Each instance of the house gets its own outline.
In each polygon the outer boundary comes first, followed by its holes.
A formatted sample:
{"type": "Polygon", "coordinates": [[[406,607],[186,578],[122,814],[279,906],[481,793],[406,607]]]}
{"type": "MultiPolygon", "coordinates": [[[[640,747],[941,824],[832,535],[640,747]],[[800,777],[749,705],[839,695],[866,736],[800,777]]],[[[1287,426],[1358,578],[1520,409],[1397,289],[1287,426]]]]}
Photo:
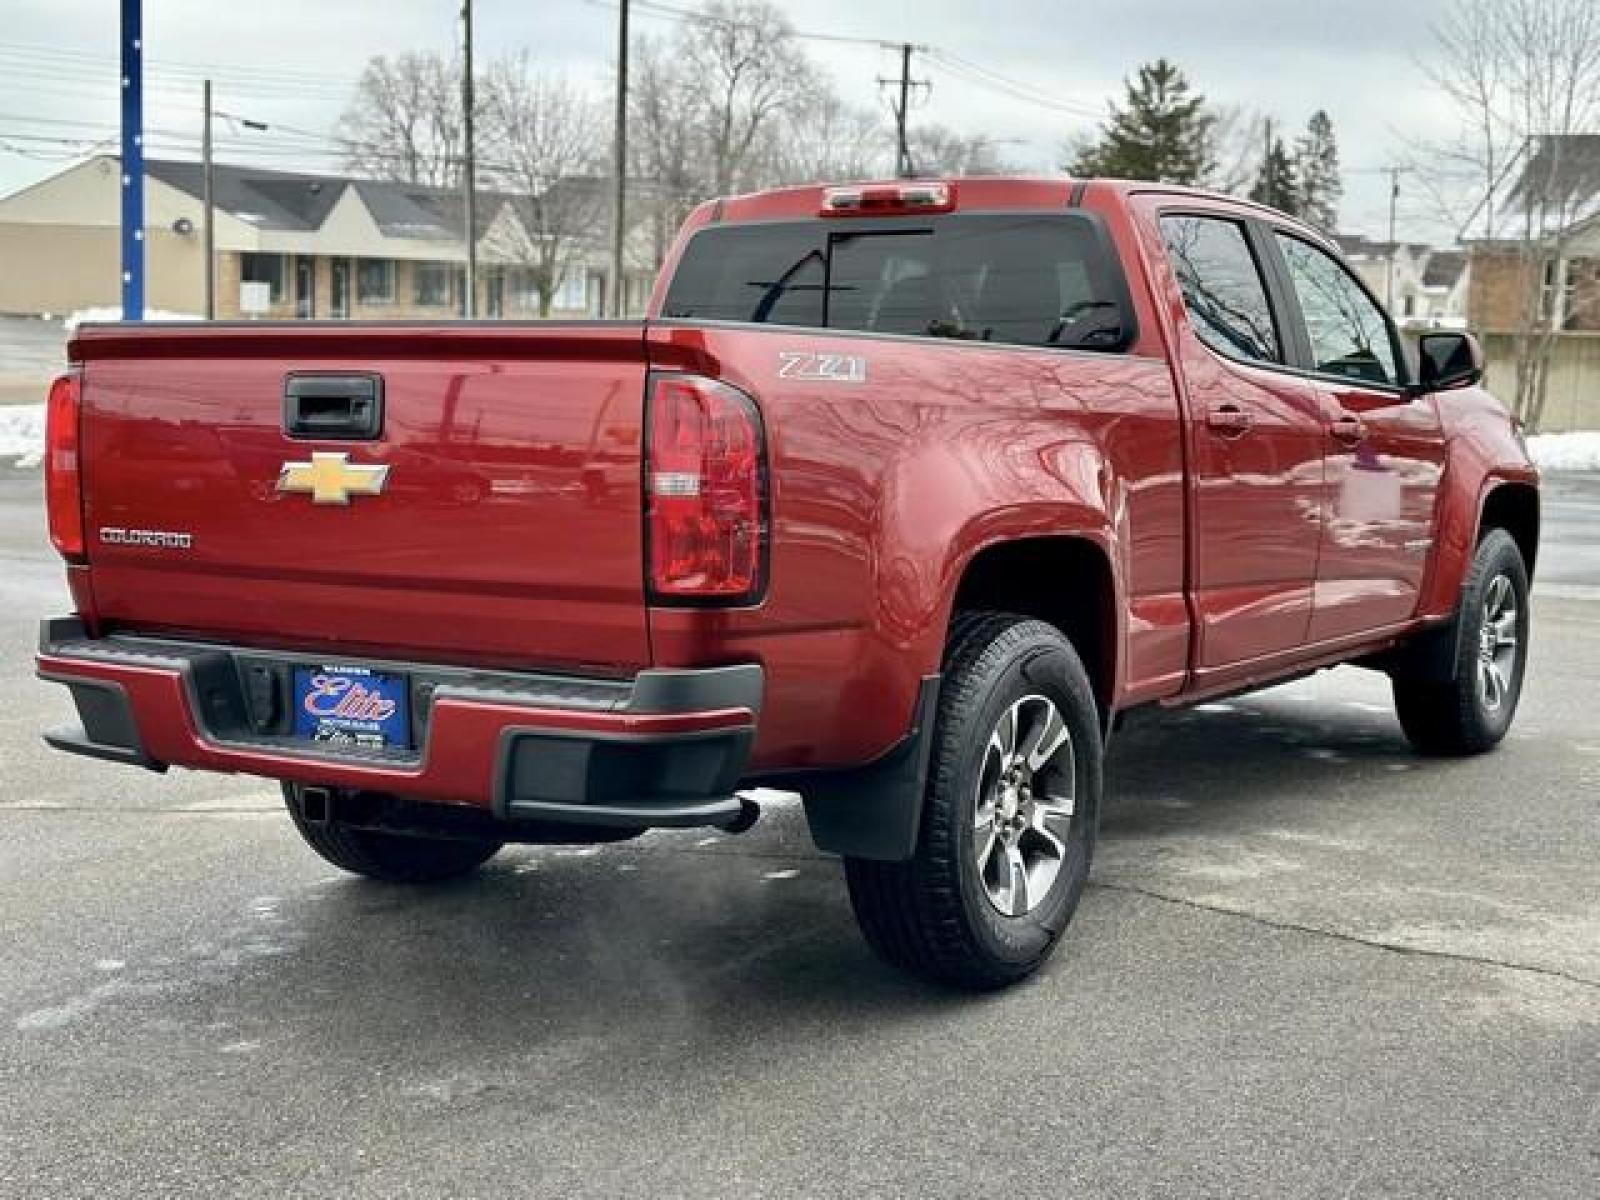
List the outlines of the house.
{"type": "Polygon", "coordinates": [[[1467,254],[1452,250],[1437,250],[1424,244],[1375,241],[1362,235],[1340,234],[1335,239],[1347,261],[1377,297],[1383,301],[1398,323],[1407,330],[1460,329],[1467,325],[1469,263],[1467,254]]]}
{"type": "MultiPolygon", "coordinates": [[[[464,205],[457,191],[412,184],[218,164],[212,169],[215,216],[215,311],[217,318],[450,318],[465,313],[464,205]]],[[[0,201],[0,313],[58,313],[120,302],[120,167],[115,156],[95,156],[0,201]]],[[[482,191],[477,203],[478,253],[476,312],[481,318],[592,317],[604,311],[609,269],[609,222],[604,180],[562,180],[563,203],[585,202],[573,238],[549,297],[541,297],[535,265],[549,266],[539,234],[528,230],[527,219],[546,198],[482,191]]],[[[147,159],[145,186],[146,306],[196,315],[205,311],[204,183],[199,163],[147,159]]],[[[647,257],[635,254],[630,240],[624,312],[642,311],[654,278],[647,257]]]]}
{"type": "Polygon", "coordinates": [[[1494,235],[1468,242],[1470,286],[1468,311],[1471,326],[1485,342],[1491,387],[1507,399],[1516,394],[1519,360],[1526,363],[1528,354],[1541,356],[1544,400],[1537,414],[1542,430],[1600,428],[1600,134],[1534,137],[1523,149],[1521,173],[1508,193],[1508,204],[1495,215],[1494,235]]]}

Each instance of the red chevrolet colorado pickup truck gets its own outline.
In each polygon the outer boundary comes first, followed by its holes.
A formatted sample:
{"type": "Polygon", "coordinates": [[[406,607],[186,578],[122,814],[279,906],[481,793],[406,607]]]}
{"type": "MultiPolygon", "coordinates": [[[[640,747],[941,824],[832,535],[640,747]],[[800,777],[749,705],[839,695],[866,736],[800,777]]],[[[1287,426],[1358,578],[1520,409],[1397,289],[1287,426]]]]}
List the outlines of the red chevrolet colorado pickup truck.
{"type": "Polygon", "coordinates": [[[48,403],[48,514],[77,610],[43,625],[38,673],[71,689],[81,724],[46,735],[57,748],[158,770],[179,766],[280,779],[295,826],[338,867],[386,880],[433,880],[473,870],[507,842],[604,842],[667,826],[747,827],[757,783],[800,791],[814,841],[843,857],[851,900],[869,943],[896,965],[969,987],[1002,986],[1042,963],[1077,907],[1095,843],[1106,740],[1121,715],[1144,705],[1178,706],[1350,661],[1389,673],[1403,730],[1424,753],[1482,752],[1504,736],[1522,689],[1539,518],[1538,479],[1513,420],[1479,386],[1482,359],[1469,335],[1427,332],[1412,349],[1323,235],[1268,208],[1194,190],[1105,181],[969,179],[791,189],[714,201],[695,210],[675,243],[642,322],[109,325],[80,329],[48,403]]]}

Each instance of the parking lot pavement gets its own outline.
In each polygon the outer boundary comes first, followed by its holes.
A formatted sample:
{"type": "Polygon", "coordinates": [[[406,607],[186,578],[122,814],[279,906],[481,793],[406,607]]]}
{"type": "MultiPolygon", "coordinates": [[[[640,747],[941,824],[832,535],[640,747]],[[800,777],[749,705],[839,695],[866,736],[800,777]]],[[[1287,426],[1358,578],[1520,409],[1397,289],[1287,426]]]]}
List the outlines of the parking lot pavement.
{"type": "Polygon", "coordinates": [[[1600,862],[1600,483],[1563,481],[1552,494],[1528,688],[1514,734],[1497,754],[1465,762],[1423,762],[1406,750],[1380,678],[1346,669],[1237,700],[1136,723],[1116,740],[1096,879],[1063,948],[1038,980],[1002,995],[974,998],[930,990],[878,966],[853,930],[837,864],[811,850],[798,809],[780,805],[746,836],[672,832],[606,848],[509,849],[477,880],[424,893],[342,878],[298,844],[270,785],[244,778],[144,775],[46,753],[37,730],[69,716],[65,695],[31,680],[32,622],[65,602],[38,531],[37,476],[0,475],[0,956],[0,1196],[827,1196],[898,1195],[1593,1196],[1600,1171],[1600,862]]]}

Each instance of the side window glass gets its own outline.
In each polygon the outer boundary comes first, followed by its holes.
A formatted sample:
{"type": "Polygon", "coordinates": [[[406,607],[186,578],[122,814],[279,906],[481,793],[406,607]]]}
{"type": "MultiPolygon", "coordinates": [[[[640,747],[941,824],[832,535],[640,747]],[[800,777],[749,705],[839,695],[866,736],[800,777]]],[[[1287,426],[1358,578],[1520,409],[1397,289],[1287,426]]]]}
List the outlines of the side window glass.
{"type": "Polygon", "coordinates": [[[1212,349],[1236,358],[1278,362],[1283,360],[1265,285],[1241,225],[1228,219],[1186,215],[1162,216],[1160,224],[1170,260],[1197,336],[1212,349]]]}
{"type": "Polygon", "coordinates": [[[1275,234],[1305,320],[1316,371],[1377,383],[1396,384],[1399,380],[1389,326],[1379,308],[1336,259],[1305,242],[1282,233],[1275,234]]]}

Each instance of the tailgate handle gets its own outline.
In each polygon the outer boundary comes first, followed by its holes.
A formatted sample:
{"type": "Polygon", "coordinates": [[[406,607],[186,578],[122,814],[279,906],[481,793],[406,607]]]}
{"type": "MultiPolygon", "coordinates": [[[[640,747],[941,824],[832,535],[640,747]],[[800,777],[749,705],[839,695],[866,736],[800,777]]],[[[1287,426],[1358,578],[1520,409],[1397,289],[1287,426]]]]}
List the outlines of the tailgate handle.
{"type": "Polygon", "coordinates": [[[338,374],[297,374],[286,377],[284,397],[284,429],[290,437],[352,440],[379,438],[383,425],[383,389],[381,377],[370,375],[338,374]]]}

